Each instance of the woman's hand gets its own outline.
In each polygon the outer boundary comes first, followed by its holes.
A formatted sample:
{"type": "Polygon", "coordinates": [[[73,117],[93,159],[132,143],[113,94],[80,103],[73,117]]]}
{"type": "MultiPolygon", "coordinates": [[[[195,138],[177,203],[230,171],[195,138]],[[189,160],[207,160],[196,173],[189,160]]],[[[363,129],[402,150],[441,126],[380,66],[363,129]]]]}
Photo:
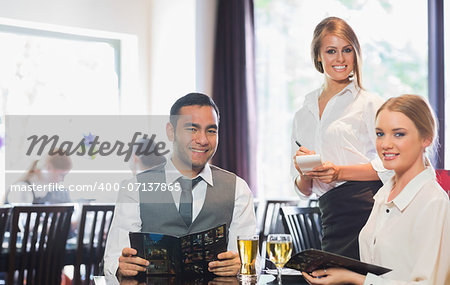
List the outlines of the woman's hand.
{"type": "Polygon", "coordinates": [[[310,284],[314,285],[343,284],[349,284],[362,285],[365,280],[365,276],[346,269],[340,268],[328,268],[326,269],[322,269],[316,270],[309,274],[305,272],[302,272],[302,275],[306,281],[310,284]]]}
{"type": "Polygon", "coordinates": [[[301,146],[296,152],[296,153],[293,158],[295,167],[300,174],[300,175],[304,175],[300,169],[297,163],[296,158],[298,156],[309,155],[316,154],[315,152],[310,150],[303,146],[301,146]]]}
{"type": "Polygon", "coordinates": [[[335,165],[332,163],[328,161],[326,161],[320,166],[313,169],[312,171],[305,173],[305,176],[309,177],[313,179],[317,179],[321,182],[326,183],[328,184],[339,180],[340,168],[340,167],[335,165]]]}

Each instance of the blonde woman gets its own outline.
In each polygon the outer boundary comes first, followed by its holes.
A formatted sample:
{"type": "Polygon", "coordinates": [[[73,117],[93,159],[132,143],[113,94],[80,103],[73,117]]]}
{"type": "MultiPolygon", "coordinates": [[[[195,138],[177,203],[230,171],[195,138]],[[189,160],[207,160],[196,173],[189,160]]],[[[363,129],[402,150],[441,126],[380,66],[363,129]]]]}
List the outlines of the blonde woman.
{"type": "Polygon", "coordinates": [[[381,98],[365,91],[362,87],[361,62],[361,51],[359,42],[353,30],[343,19],[330,17],[321,21],[315,29],[311,47],[311,54],[316,70],[324,74],[323,86],[306,95],[303,106],[295,114],[292,139],[292,151],[294,158],[293,178],[295,176],[295,188],[299,195],[309,197],[313,194],[319,197],[319,204],[322,214],[322,226],[324,235],[322,241],[323,250],[359,259],[358,234],[369,216],[373,203],[373,196],[382,185],[378,174],[384,171],[375,149],[374,119],[376,111],[384,103],[381,98]],[[295,157],[315,153],[320,154],[324,164],[310,172],[302,173],[296,163],[295,157]],[[301,146],[297,146],[295,142],[299,142],[301,146]]]}
{"type": "Polygon", "coordinates": [[[377,111],[376,118],[377,151],[385,168],[395,171],[394,177],[379,190],[375,197],[375,204],[368,220],[359,236],[361,256],[362,261],[390,268],[393,270],[381,276],[370,274],[366,276],[342,268],[331,268],[316,270],[310,274],[304,273],[304,277],[312,284],[415,284],[450,284],[450,206],[449,197],[436,181],[435,172],[425,154],[427,149],[432,147],[436,137],[435,119],[428,105],[422,97],[414,95],[405,95],[390,99],[377,111]]]}

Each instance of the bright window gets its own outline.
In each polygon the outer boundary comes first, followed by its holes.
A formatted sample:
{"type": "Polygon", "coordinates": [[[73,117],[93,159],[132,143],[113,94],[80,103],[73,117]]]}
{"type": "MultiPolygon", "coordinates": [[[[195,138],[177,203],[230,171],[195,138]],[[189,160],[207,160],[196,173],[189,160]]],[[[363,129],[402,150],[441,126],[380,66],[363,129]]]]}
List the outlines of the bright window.
{"type": "Polygon", "coordinates": [[[0,87],[1,114],[119,114],[119,78],[117,70],[119,48],[109,43],[98,39],[41,31],[22,29],[18,33],[15,27],[0,26],[0,87]]]}
{"type": "MultiPolygon", "coordinates": [[[[118,115],[120,111],[120,40],[99,38],[14,26],[0,25],[0,185],[5,185],[5,128],[4,123],[5,115],[118,115]]],[[[0,204],[3,200],[4,186],[0,192],[0,204]]]]}
{"type": "Polygon", "coordinates": [[[294,1],[276,0],[255,0],[256,59],[258,106],[260,111],[258,120],[258,172],[260,192],[268,198],[294,196],[293,182],[290,176],[292,156],[290,152],[292,119],[295,113],[300,107],[306,94],[323,84],[323,76],[314,69],[310,55],[310,45],[314,28],[325,17],[336,16],[344,19],[353,27],[362,47],[363,61],[363,85],[369,92],[376,93],[385,98],[407,93],[419,94],[428,97],[427,62],[428,45],[427,38],[427,1],[391,0],[328,0],[318,1],[298,0],[294,1]]]}

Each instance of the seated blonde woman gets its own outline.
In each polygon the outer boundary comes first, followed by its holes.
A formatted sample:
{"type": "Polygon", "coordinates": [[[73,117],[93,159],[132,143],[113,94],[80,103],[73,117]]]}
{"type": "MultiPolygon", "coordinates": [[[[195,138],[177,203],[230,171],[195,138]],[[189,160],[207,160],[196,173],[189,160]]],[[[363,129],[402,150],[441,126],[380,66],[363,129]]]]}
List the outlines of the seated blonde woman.
{"type": "Polygon", "coordinates": [[[360,252],[362,261],[390,268],[393,270],[381,276],[370,274],[365,276],[342,268],[329,268],[317,270],[310,274],[303,272],[305,279],[312,284],[442,284],[450,284],[450,206],[449,197],[436,181],[435,171],[426,156],[426,150],[432,146],[437,134],[435,119],[429,106],[422,97],[414,95],[405,95],[390,99],[381,106],[376,115],[376,148],[385,168],[395,170],[395,176],[378,191],[374,198],[375,203],[369,218],[359,235],[360,252]]]}

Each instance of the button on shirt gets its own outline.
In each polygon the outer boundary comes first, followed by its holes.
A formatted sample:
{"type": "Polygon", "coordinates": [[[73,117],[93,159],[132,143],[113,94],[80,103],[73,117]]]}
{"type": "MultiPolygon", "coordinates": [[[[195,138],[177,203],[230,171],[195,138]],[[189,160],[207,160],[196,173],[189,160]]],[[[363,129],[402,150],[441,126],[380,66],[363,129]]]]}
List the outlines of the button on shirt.
{"type": "MultiPolygon", "coordinates": [[[[140,232],[142,223],[140,218],[139,195],[139,191],[121,191],[118,196],[113,220],[106,244],[105,255],[104,259],[105,263],[104,267],[106,275],[115,275],[118,267],[118,259],[124,247],[130,247],[128,232],[140,232]]],[[[256,221],[254,211],[253,200],[251,192],[246,182],[241,177],[236,177],[235,201],[232,219],[229,230],[229,237],[228,250],[237,251],[237,235],[254,235],[256,231],[256,221]]],[[[212,172],[208,163],[199,174],[203,179],[194,188],[192,192],[193,196],[193,221],[198,216],[203,206],[205,200],[208,184],[213,186],[212,172]]],[[[170,159],[167,162],[165,169],[167,183],[175,183],[182,175],[175,167],[170,159]]],[[[178,210],[181,196],[181,191],[172,191],[173,199],[178,210]]],[[[135,178],[123,183],[132,183],[137,182],[135,178]]]]}
{"type": "Polygon", "coordinates": [[[361,231],[359,238],[361,259],[364,262],[376,264],[393,270],[381,276],[368,274],[364,284],[450,284],[450,206],[449,197],[436,181],[434,168],[428,167],[409,182],[406,186],[392,201],[388,202],[388,196],[394,184],[392,179],[382,187],[374,197],[375,203],[372,211],[366,224],[361,231]]]}
{"type": "MultiPolygon", "coordinates": [[[[295,142],[299,142],[305,147],[320,154],[323,162],[329,161],[337,165],[345,165],[366,164],[370,162],[382,180],[388,180],[393,173],[385,170],[376,152],[375,141],[375,113],[384,102],[381,98],[358,88],[352,82],[340,92],[331,98],[324,110],[321,118],[319,118],[319,110],[318,99],[324,88],[318,89],[306,95],[303,106],[296,112],[293,123],[292,144],[292,151],[293,155],[299,149],[295,142]]],[[[325,184],[314,178],[312,192],[319,196],[345,182],[325,184]]],[[[292,162],[291,174],[295,179],[299,174],[292,162]]]]}

